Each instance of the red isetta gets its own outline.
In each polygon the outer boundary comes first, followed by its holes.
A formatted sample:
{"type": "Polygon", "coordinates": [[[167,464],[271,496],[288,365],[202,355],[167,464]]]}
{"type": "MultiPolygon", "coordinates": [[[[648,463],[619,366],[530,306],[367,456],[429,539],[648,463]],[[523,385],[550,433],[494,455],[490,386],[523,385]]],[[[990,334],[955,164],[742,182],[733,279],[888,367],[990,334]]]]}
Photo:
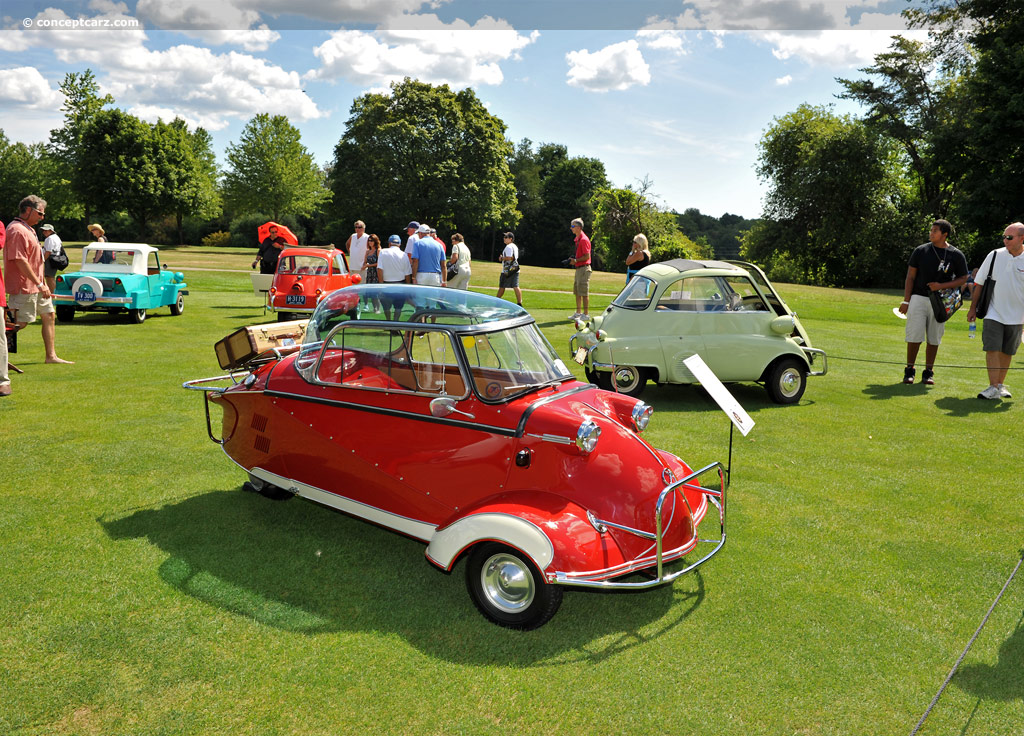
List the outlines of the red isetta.
{"type": "Polygon", "coordinates": [[[209,435],[249,475],[249,488],[272,497],[300,496],[425,542],[427,560],[447,572],[464,557],[469,594],[480,611],[498,625],[532,630],[548,621],[558,609],[565,586],[611,589],[642,589],[667,584],[711,558],[725,543],[726,478],[718,461],[695,471],[675,455],[652,447],[642,437],[653,410],[642,401],[575,380],[525,309],[478,293],[423,286],[361,285],[333,292],[323,299],[309,322],[302,345],[267,352],[233,375],[189,381],[184,387],[205,391],[209,435]],[[718,510],[718,539],[700,540],[697,529],[712,504],[718,510]],[[210,425],[209,402],[223,409],[219,439],[210,425]],[[702,487],[700,477],[718,471],[712,487],[702,487]],[[377,305],[377,311],[358,311],[360,301],[377,305]],[[682,559],[703,544],[700,560],[682,559]]]}
{"type": "Polygon", "coordinates": [[[280,319],[292,314],[311,314],[321,299],[328,293],[360,282],[361,275],[349,272],[345,254],[341,250],[306,247],[288,247],[281,251],[273,281],[267,297],[267,310],[278,313],[280,319]]]}

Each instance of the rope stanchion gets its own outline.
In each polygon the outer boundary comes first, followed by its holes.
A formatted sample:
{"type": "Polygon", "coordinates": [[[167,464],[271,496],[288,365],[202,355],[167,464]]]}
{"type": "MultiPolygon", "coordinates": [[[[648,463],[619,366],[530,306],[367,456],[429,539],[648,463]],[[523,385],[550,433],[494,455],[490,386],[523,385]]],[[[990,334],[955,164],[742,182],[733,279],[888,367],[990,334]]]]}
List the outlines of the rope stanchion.
{"type": "Polygon", "coordinates": [[[918,723],[911,732],[909,736],[915,736],[938,701],[983,628],[1024,561],[1024,550],[1022,550],[1016,566],[992,604],[979,626],[942,684],[918,723]]]}
{"type": "MultiPolygon", "coordinates": [[[[828,357],[829,360],[842,360],[887,365],[898,365],[903,366],[907,365],[906,361],[889,361],[841,356],[830,355],[828,357]]],[[[933,368],[973,370],[987,370],[987,366],[973,366],[942,364],[935,364],[933,368]]],[[[1011,366],[1007,370],[1024,370],[1024,366],[1011,366]]]]}

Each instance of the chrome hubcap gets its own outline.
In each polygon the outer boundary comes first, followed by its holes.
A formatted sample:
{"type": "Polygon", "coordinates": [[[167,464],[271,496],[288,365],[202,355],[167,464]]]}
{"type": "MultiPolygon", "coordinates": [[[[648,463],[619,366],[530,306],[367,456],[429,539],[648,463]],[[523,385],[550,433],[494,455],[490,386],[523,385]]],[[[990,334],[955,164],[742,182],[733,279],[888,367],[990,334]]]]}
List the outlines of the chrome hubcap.
{"type": "Polygon", "coordinates": [[[481,573],[482,589],[489,602],[497,608],[508,613],[517,613],[527,608],[534,598],[534,583],[531,573],[518,558],[506,553],[500,553],[491,557],[484,566],[481,573]]]}
{"type": "Polygon", "coordinates": [[[616,382],[620,387],[629,388],[636,383],[636,372],[631,368],[617,368],[615,375],[616,382]]]}
{"type": "Polygon", "coordinates": [[[794,369],[788,369],[782,374],[780,382],[780,390],[787,396],[793,396],[799,388],[800,382],[800,375],[798,370],[794,369]]]}

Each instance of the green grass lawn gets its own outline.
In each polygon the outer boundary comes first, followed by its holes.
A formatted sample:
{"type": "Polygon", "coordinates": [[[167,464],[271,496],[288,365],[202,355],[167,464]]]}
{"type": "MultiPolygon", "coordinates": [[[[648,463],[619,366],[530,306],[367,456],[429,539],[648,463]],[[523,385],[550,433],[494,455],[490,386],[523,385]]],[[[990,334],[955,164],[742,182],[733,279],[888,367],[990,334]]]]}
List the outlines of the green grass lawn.
{"type": "MultiPolygon", "coordinates": [[[[45,365],[38,323],[21,333],[13,396],[0,401],[0,439],[6,458],[1,475],[0,550],[0,734],[649,734],[909,734],[1018,560],[1022,539],[1020,440],[1024,380],[1016,364],[1006,383],[1022,398],[990,403],[973,398],[986,383],[980,340],[970,340],[960,314],[946,331],[934,387],[902,386],[903,326],[889,312],[899,300],[891,294],[788,286],[780,289],[831,362],[828,376],[812,379],[799,406],[775,407],[757,384],[732,387],[757,424],[747,438],[735,436],[727,545],[709,564],[672,586],[633,595],[568,590],[558,615],[537,632],[513,632],[487,623],[468,600],[461,563],[447,576],[425,561],[423,545],[305,501],[274,502],[238,490],[245,476],[206,436],[201,395],[180,389],[184,380],[219,374],[212,343],[240,326],[268,320],[246,277],[253,252],[194,248],[162,248],[164,261],[186,274],[191,293],[181,318],[159,309],[141,326],[103,314],[80,315],[57,329],[58,352],[76,365],[45,365]]],[[[1024,729],[1024,579],[1017,578],[921,732],[925,734],[1010,734],[1024,729]]],[[[698,386],[648,387],[644,398],[656,408],[647,438],[698,466],[728,456],[729,424],[698,386]]],[[[567,363],[572,271],[523,267],[524,301],[567,363]]],[[[608,303],[624,281],[620,274],[594,274],[594,311],[608,303]]],[[[487,292],[496,285],[498,264],[473,262],[473,286],[487,292]]]]}

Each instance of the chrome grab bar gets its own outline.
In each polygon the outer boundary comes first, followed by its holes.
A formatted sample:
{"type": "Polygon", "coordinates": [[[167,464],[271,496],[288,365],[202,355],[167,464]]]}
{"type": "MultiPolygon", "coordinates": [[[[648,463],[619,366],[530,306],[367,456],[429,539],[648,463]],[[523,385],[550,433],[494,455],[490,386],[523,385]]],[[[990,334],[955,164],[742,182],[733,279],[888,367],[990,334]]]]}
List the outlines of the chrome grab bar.
{"type": "MultiPolygon", "coordinates": [[[[596,525],[614,528],[655,542],[655,563],[657,574],[655,579],[641,582],[617,582],[609,580],[592,580],[572,577],[569,573],[558,572],[553,575],[552,583],[578,587],[643,589],[667,584],[684,574],[693,570],[711,558],[722,548],[726,540],[726,495],[727,487],[724,468],[719,460],[664,487],[659,496],[655,509],[655,534],[594,518],[592,522],[596,525]],[[663,524],[662,509],[668,494],[680,488],[685,488],[702,493],[719,510],[720,524],[720,539],[697,539],[698,543],[704,542],[716,544],[713,549],[697,561],[680,570],[666,574],[663,569],[663,524]],[[693,480],[714,469],[719,473],[719,491],[691,484],[693,480]]],[[[682,496],[692,516],[692,510],[684,492],[682,496]]],[[[625,571],[632,572],[642,568],[625,571]]]]}

